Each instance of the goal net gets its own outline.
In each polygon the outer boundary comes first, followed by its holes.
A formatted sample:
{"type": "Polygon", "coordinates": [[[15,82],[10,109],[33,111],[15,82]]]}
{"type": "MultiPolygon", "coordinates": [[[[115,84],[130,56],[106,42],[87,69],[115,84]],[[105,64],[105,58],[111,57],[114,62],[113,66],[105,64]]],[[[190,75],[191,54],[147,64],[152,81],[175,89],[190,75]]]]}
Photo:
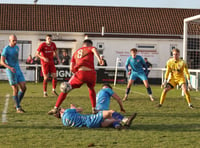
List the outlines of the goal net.
{"type": "Polygon", "coordinates": [[[183,57],[186,62],[187,62],[189,69],[200,69],[200,15],[199,15],[184,19],[184,30],[183,47],[183,57]]]}
{"type": "Polygon", "coordinates": [[[200,74],[199,70],[200,68],[200,15],[198,15],[184,19],[184,27],[183,44],[183,59],[187,62],[189,70],[190,69],[192,69],[190,72],[192,81],[192,85],[197,91],[200,84],[199,85],[200,74]]]}

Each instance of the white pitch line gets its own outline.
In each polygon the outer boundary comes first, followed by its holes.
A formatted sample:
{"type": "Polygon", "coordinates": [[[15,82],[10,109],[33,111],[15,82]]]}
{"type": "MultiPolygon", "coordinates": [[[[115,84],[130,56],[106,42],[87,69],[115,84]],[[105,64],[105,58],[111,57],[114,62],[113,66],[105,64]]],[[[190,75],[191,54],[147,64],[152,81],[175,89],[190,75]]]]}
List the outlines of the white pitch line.
{"type": "MultiPolygon", "coordinates": [[[[147,96],[143,93],[137,92],[135,91],[131,91],[134,93],[144,96],[147,96]]],[[[113,87],[116,89],[126,91],[124,89],[113,87]]]]}
{"type": "Polygon", "coordinates": [[[8,94],[7,93],[6,98],[4,106],[4,109],[2,113],[2,123],[6,123],[7,122],[7,118],[6,113],[7,115],[8,106],[9,102],[10,94],[8,94]]]}

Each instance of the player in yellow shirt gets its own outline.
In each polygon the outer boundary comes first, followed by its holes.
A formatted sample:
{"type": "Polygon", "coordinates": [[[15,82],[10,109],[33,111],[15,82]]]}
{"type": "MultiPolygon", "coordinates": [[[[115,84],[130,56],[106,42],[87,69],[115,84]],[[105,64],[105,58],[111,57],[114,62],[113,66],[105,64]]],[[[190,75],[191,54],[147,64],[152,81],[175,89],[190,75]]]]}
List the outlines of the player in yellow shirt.
{"type": "Polygon", "coordinates": [[[188,81],[188,85],[189,89],[192,89],[192,86],[190,82],[190,75],[188,71],[187,65],[184,60],[183,60],[179,58],[180,54],[180,53],[179,49],[174,49],[172,50],[173,56],[173,58],[172,58],[167,61],[167,67],[165,77],[165,79],[161,86],[163,88],[164,86],[164,88],[161,95],[160,99],[160,103],[159,103],[158,107],[161,107],[166,97],[167,92],[176,87],[176,85],[182,86],[182,89],[186,97],[187,102],[189,107],[192,108],[194,108],[192,104],[191,105],[191,100],[189,92],[186,85],[186,80],[184,74],[186,75],[188,81]],[[169,78],[169,74],[170,74],[170,78],[169,78]],[[168,77],[169,79],[168,81],[168,77]]]}

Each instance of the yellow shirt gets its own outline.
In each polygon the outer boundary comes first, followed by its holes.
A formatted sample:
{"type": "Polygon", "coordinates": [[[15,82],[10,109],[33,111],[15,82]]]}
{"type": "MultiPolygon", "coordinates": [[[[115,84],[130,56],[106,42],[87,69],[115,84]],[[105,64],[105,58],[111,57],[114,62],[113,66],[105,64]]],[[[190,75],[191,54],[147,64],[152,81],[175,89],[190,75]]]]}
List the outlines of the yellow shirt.
{"type": "Polygon", "coordinates": [[[180,59],[176,61],[175,59],[169,59],[167,62],[167,68],[165,76],[165,79],[168,79],[169,74],[171,74],[171,78],[177,79],[184,78],[184,73],[186,76],[188,80],[190,76],[190,75],[188,71],[188,69],[187,65],[184,60],[180,59]]]}

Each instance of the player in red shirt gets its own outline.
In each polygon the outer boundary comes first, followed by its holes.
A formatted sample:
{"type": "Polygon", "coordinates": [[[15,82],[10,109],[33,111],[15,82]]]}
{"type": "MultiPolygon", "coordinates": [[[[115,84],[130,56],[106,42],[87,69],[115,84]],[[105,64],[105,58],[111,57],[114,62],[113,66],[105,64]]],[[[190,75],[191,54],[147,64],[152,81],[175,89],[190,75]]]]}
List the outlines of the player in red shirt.
{"type": "Polygon", "coordinates": [[[58,98],[54,108],[47,113],[50,115],[55,114],[60,106],[62,102],[63,102],[67,95],[70,90],[75,88],[79,88],[83,85],[82,84],[86,83],[89,89],[89,96],[91,101],[92,107],[92,112],[95,113],[96,101],[96,93],[94,89],[94,87],[96,83],[96,72],[94,68],[94,55],[95,55],[101,65],[103,65],[103,62],[100,57],[98,52],[95,47],[92,46],[92,43],[93,44],[91,40],[88,39],[83,41],[83,47],[78,49],[73,55],[71,60],[70,69],[74,74],[67,83],[66,88],[68,87],[68,90],[61,92],[58,98]],[[69,87],[70,85],[70,89],[69,87]]]}
{"type": "Polygon", "coordinates": [[[57,50],[56,46],[54,42],[52,42],[52,35],[46,35],[46,42],[41,43],[38,49],[37,50],[36,56],[38,56],[41,60],[43,76],[44,77],[43,84],[44,97],[47,97],[47,88],[48,74],[51,73],[52,77],[52,94],[55,94],[53,95],[58,96],[58,94],[56,92],[56,87],[57,81],[56,74],[56,70],[53,58],[56,57],[60,64],[60,61],[57,54],[56,50],[57,50]]]}

